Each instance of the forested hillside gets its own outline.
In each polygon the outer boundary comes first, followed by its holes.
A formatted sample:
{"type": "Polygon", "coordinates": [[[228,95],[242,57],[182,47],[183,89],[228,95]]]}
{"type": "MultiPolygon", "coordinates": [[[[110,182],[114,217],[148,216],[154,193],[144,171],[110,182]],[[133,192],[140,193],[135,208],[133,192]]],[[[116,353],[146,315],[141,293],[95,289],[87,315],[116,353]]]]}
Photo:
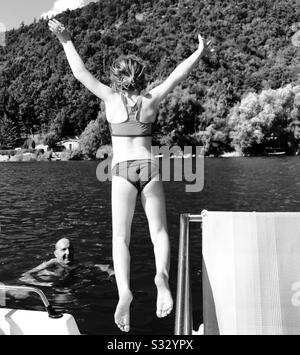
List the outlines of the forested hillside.
{"type": "MultiPolygon", "coordinates": [[[[299,27],[300,8],[298,0],[147,0],[101,0],[74,11],[67,11],[55,17],[65,24],[72,35],[76,47],[90,71],[103,82],[109,84],[109,66],[116,57],[123,53],[134,53],[142,57],[148,64],[149,81],[157,83],[168,75],[176,65],[197,48],[197,32],[212,40],[216,52],[209,58],[204,58],[185,82],[166,99],[161,108],[156,129],[155,142],[162,144],[204,144],[208,154],[218,154],[233,148],[251,152],[252,146],[255,152],[258,146],[279,142],[282,147],[293,147],[296,151],[300,141],[299,127],[300,91],[300,49],[292,45],[291,38],[299,27]],[[268,103],[273,121],[267,125],[248,124],[258,113],[263,122],[263,108],[249,116],[238,115],[238,108],[249,93],[260,95],[264,90],[272,94],[268,103]],[[246,139],[247,145],[239,145],[239,135],[242,123],[237,117],[246,122],[246,135],[251,136],[256,129],[262,131],[257,140],[246,139]],[[290,89],[288,99],[277,107],[276,95],[281,95],[278,90],[288,85],[290,89]],[[292,117],[285,112],[292,112],[292,117]]],[[[73,78],[61,46],[48,29],[46,20],[40,20],[28,26],[7,32],[7,46],[0,49],[0,146],[7,148],[13,147],[24,134],[44,133],[53,141],[65,136],[80,135],[91,121],[98,125],[101,133],[97,145],[110,143],[101,102],[73,78]]]]}

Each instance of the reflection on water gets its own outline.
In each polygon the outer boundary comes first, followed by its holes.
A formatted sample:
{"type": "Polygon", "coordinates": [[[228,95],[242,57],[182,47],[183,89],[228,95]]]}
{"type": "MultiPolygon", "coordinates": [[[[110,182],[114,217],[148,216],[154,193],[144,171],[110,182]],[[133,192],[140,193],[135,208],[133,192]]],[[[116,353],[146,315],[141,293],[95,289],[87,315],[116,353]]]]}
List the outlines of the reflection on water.
{"type": "MultiPolygon", "coordinates": [[[[0,282],[17,285],[23,284],[18,279],[24,272],[53,257],[53,246],[58,239],[65,237],[70,238],[74,244],[77,258],[81,263],[104,264],[112,264],[111,253],[111,227],[110,182],[101,183],[96,180],[97,162],[41,162],[39,163],[18,163],[0,164],[0,222],[1,226],[0,239],[0,282]]],[[[174,296],[176,291],[179,213],[199,213],[203,210],[250,211],[299,211],[300,191],[300,157],[276,157],[272,158],[251,158],[205,159],[205,188],[201,193],[185,193],[185,184],[176,182],[165,183],[169,230],[172,250],[171,277],[171,286],[174,296]]],[[[55,307],[73,313],[78,322],[81,332],[92,334],[119,334],[119,330],[114,326],[113,315],[117,299],[116,285],[103,273],[97,273],[88,268],[59,282],[52,287],[40,287],[55,307]]],[[[158,320],[155,315],[156,290],[153,281],[155,273],[153,250],[149,237],[147,222],[140,202],[138,202],[132,228],[132,287],[134,295],[132,306],[132,334],[172,334],[174,329],[174,313],[170,318],[158,320]]],[[[191,227],[192,253],[192,276],[195,319],[201,312],[201,254],[200,227],[196,225],[191,227]]],[[[20,297],[8,302],[14,302],[14,306],[41,309],[41,302],[34,296],[24,298],[20,297]]]]}

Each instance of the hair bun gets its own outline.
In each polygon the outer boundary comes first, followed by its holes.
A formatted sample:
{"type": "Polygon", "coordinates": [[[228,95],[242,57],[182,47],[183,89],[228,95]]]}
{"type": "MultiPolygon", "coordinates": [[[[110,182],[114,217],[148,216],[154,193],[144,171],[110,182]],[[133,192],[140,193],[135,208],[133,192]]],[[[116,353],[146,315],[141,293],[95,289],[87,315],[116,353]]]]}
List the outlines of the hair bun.
{"type": "Polygon", "coordinates": [[[129,55],[125,56],[120,56],[113,64],[111,68],[111,80],[114,87],[117,91],[128,90],[138,90],[140,91],[145,88],[146,85],[145,80],[145,76],[144,72],[145,70],[145,66],[142,60],[134,55],[129,55]]]}

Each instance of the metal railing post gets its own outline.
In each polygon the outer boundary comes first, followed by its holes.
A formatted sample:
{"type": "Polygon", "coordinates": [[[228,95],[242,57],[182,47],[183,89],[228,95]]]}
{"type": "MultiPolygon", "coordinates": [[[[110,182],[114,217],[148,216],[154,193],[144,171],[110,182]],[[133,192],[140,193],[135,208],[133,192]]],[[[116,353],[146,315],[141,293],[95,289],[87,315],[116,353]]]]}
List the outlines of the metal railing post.
{"type": "Polygon", "coordinates": [[[190,299],[191,295],[190,292],[190,282],[189,259],[189,214],[181,214],[180,219],[180,234],[179,247],[178,268],[177,291],[176,311],[175,326],[175,335],[187,335],[191,334],[192,330],[192,323],[191,304],[190,299]]]}
{"type": "Polygon", "coordinates": [[[180,214],[180,234],[179,245],[178,268],[177,290],[176,305],[175,327],[174,334],[177,335],[192,335],[192,325],[193,321],[192,314],[192,297],[190,279],[190,266],[189,243],[189,222],[201,222],[202,218],[201,215],[180,214]]]}

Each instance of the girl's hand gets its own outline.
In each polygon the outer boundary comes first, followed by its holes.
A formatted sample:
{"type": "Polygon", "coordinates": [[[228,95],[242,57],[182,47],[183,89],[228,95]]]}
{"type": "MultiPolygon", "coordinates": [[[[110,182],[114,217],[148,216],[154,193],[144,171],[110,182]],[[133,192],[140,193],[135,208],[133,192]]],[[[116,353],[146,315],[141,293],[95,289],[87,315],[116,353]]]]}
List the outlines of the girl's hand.
{"type": "Polygon", "coordinates": [[[53,20],[49,20],[48,26],[49,26],[50,31],[54,33],[60,41],[60,42],[65,43],[70,40],[71,40],[71,36],[70,35],[63,25],[62,23],[55,19],[51,19],[53,20]]]}
{"type": "Polygon", "coordinates": [[[202,55],[208,55],[215,51],[213,50],[215,49],[211,48],[211,40],[210,40],[206,42],[204,40],[200,34],[198,34],[199,45],[198,49],[201,51],[202,55]]]}

